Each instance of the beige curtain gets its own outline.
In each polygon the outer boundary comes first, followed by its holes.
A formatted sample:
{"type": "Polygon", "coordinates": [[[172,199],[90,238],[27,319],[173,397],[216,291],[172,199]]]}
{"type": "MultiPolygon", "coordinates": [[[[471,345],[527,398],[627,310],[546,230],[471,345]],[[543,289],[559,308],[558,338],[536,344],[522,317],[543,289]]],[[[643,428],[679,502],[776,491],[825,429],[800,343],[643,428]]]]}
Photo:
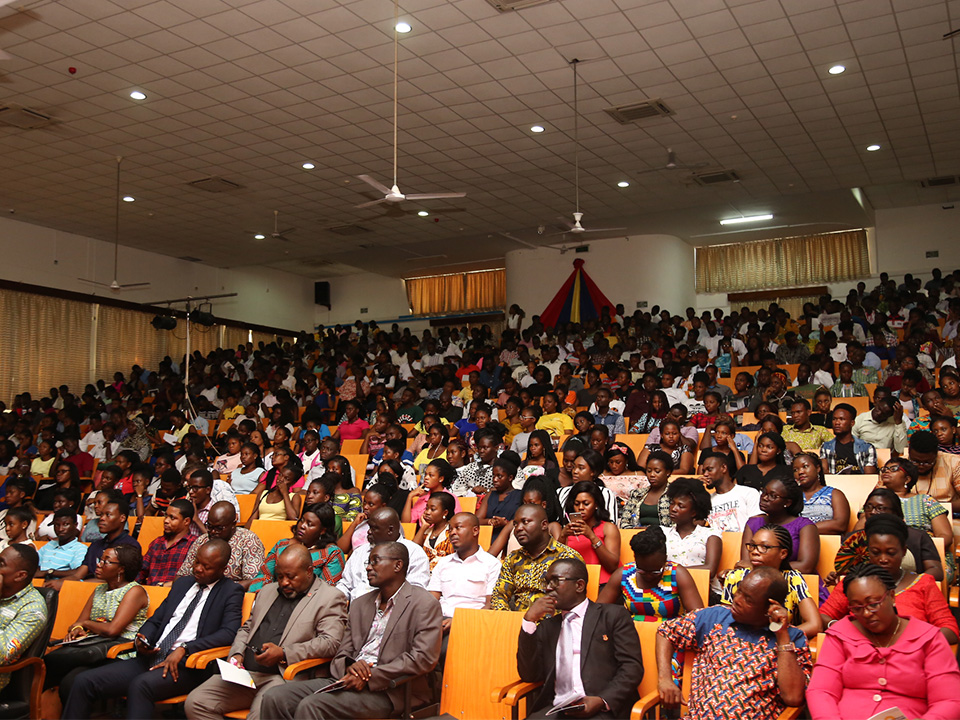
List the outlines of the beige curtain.
{"type": "Polygon", "coordinates": [[[246,345],[249,338],[249,330],[230,326],[223,326],[223,347],[228,348],[235,351],[240,345],[246,345]]]}
{"type": "Polygon", "coordinates": [[[111,379],[114,372],[121,371],[128,379],[133,363],[145,368],[156,369],[166,354],[174,355],[168,351],[169,340],[173,333],[184,333],[184,328],[182,319],[175,330],[157,330],[150,324],[155,314],[102,305],[98,308],[98,327],[94,374],[95,378],[111,379]]]}
{"type": "Polygon", "coordinates": [[[260,342],[262,342],[266,345],[276,341],[276,334],[257,331],[252,331],[252,340],[254,349],[258,348],[260,342]]]}
{"type": "Polygon", "coordinates": [[[794,319],[802,317],[802,309],[804,304],[810,302],[816,304],[819,299],[819,295],[803,295],[793,296],[786,294],[783,296],[762,300],[757,300],[742,302],[731,302],[731,310],[746,307],[753,311],[757,311],[761,309],[766,310],[770,304],[775,302],[789,314],[794,319]]]}
{"type": "Polygon", "coordinates": [[[470,311],[502,309],[505,305],[505,291],[506,285],[504,268],[486,271],[448,274],[404,279],[409,303],[414,315],[431,315],[470,311]]]}
{"type": "Polygon", "coordinates": [[[698,247],[696,257],[696,290],[703,293],[748,291],[804,286],[845,281],[868,277],[870,273],[866,231],[856,230],[808,236],[782,238],[726,245],[698,247]]]}
{"type": "Polygon", "coordinates": [[[479,272],[466,273],[466,308],[471,311],[480,310],[500,310],[506,307],[506,285],[505,268],[479,272]]]}
{"type": "Polygon", "coordinates": [[[76,394],[82,393],[84,385],[94,380],[90,367],[90,346],[92,330],[92,308],[90,304],[0,289],[0,326],[3,330],[0,345],[0,398],[9,405],[15,395],[28,391],[36,398],[46,396],[50,388],[65,384],[76,394]]]}

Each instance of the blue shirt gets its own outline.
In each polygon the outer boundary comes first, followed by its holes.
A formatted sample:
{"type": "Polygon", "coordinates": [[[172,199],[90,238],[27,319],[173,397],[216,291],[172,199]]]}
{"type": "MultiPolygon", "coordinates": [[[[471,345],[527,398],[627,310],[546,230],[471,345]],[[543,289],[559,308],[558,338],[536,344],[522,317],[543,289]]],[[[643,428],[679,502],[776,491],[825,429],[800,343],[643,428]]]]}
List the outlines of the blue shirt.
{"type": "Polygon", "coordinates": [[[87,552],[88,548],[77,539],[75,539],[63,546],[56,540],[48,542],[38,550],[39,558],[39,570],[44,571],[61,571],[74,570],[81,565],[87,552]]]}

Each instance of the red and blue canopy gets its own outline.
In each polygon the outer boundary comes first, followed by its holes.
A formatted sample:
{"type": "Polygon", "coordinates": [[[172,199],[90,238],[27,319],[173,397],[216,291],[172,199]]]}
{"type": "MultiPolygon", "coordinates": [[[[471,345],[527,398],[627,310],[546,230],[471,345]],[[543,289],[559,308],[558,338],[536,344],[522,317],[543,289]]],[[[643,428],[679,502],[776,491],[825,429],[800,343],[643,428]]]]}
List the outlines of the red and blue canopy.
{"type": "Polygon", "coordinates": [[[573,261],[574,269],[552,301],[541,314],[541,322],[546,328],[569,322],[579,323],[599,318],[604,307],[608,307],[611,315],[614,311],[614,306],[583,269],[584,260],[579,258],[573,261]]]}

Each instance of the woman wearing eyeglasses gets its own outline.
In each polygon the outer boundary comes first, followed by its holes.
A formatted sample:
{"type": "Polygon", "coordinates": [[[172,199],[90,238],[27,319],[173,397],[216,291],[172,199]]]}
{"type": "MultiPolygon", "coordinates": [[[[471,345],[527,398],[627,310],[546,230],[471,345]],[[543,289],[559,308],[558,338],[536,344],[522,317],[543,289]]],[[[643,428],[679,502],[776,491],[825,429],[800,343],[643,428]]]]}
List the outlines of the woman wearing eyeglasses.
{"type": "Polygon", "coordinates": [[[763,526],[754,533],[751,541],[744,545],[749,554],[751,568],[736,568],[726,574],[721,595],[721,604],[732,605],[734,595],[737,591],[742,580],[752,569],[764,566],[780,570],[788,584],[788,594],[782,606],[791,614],[791,624],[801,630],[809,638],[815,637],[822,629],[822,622],[818,612],[817,601],[810,595],[803,575],[790,567],[789,558],[792,552],[793,541],[790,534],[784,527],[772,524],[763,526]]]}
{"type": "MultiPolygon", "coordinates": [[[[878,486],[892,490],[900,498],[904,521],[909,526],[943,539],[947,564],[948,582],[952,583],[955,576],[955,563],[953,549],[954,536],[949,512],[943,505],[928,495],[914,492],[919,478],[919,467],[907,458],[900,458],[886,463],[882,469],[878,486]]],[[[862,527],[862,519],[855,529],[862,527]]]]}
{"type": "Polygon", "coordinates": [[[747,521],[743,534],[741,560],[738,567],[751,567],[750,558],[745,544],[752,541],[753,533],[765,525],[772,524],[784,527],[791,534],[793,549],[788,559],[792,568],[802,573],[815,573],[820,550],[820,540],[818,531],[814,523],[801,515],[804,508],[803,492],[797,482],[790,478],[778,478],[767,481],[760,496],[759,505],[763,514],[751,518],[747,521]]]}
{"type": "Polygon", "coordinates": [[[877,565],[858,565],[844,578],[843,591],[849,602],[850,615],[837,622],[828,630],[805,695],[812,720],[863,720],[893,707],[899,708],[906,717],[930,720],[950,720],[960,717],[960,671],[940,628],[904,613],[896,577],[877,565]]]}
{"type": "MultiPolygon", "coordinates": [[[[917,574],[901,567],[907,546],[907,526],[899,517],[883,514],[874,516],[867,520],[865,528],[869,563],[880,567],[888,572],[895,581],[894,594],[899,615],[924,621],[939,628],[949,644],[957,644],[960,630],[936,581],[926,573],[917,574]]],[[[851,604],[846,595],[844,585],[838,585],[819,609],[821,618],[828,629],[849,614],[851,604]]]]}

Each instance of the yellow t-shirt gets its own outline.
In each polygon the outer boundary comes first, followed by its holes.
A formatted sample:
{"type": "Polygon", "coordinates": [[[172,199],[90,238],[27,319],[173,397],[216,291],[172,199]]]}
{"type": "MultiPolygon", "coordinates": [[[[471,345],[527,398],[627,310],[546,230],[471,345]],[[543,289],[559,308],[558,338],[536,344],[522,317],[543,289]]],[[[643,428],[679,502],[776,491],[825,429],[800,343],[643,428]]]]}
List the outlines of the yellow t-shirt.
{"type": "Polygon", "coordinates": [[[569,416],[563,413],[553,413],[542,416],[538,421],[535,428],[545,430],[557,438],[567,432],[572,432],[575,430],[573,419],[569,416]]]}

